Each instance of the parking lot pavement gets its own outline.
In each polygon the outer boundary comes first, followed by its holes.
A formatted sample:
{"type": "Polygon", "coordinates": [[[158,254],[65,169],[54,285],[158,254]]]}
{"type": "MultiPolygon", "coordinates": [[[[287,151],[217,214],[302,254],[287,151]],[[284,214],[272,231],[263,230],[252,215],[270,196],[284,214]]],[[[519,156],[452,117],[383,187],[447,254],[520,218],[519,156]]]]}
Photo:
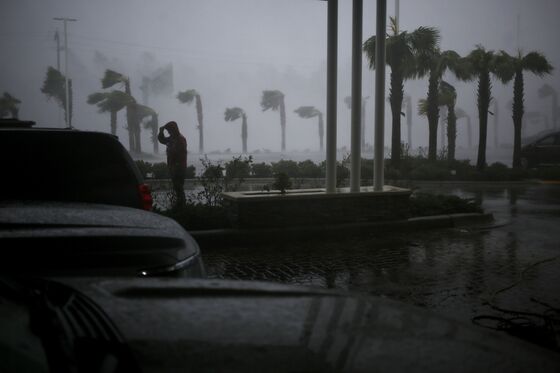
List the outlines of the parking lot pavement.
{"type": "Polygon", "coordinates": [[[336,241],[314,240],[298,243],[272,242],[266,245],[233,248],[225,247],[202,251],[210,277],[217,278],[268,281],[343,289],[388,297],[435,310],[448,316],[467,321],[478,315],[499,315],[504,313],[490,307],[487,303],[510,310],[539,313],[548,311],[539,301],[560,308],[560,224],[560,186],[533,186],[510,189],[502,187],[480,190],[437,190],[444,193],[454,193],[481,199],[486,210],[493,213],[502,225],[487,229],[452,229],[397,233],[341,237],[336,241]]]}

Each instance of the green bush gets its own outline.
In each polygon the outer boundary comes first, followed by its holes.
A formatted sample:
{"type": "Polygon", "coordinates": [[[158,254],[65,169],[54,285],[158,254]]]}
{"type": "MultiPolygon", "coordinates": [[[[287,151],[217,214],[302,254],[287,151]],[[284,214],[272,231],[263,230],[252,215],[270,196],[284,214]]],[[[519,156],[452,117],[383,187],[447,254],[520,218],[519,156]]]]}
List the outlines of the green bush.
{"type": "Polygon", "coordinates": [[[413,217],[439,215],[461,213],[481,213],[482,209],[479,203],[472,199],[459,198],[458,196],[437,194],[437,195],[426,193],[413,193],[410,199],[410,212],[413,217]]]}
{"type": "Polygon", "coordinates": [[[273,184],[272,185],[273,188],[279,190],[282,194],[286,193],[286,189],[288,189],[292,187],[292,183],[289,176],[285,173],[281,172],[282,173],[275,174],[275,180],[273,184]]]}
{"type": "Polygon", "coordinates": [[[227,179],[241,178],[241,179],[249,177],[251,173],[252,156],[246,157],[238,156],[240,157],[235,157],[230,161],[225,163],[225,171],[227,179]]]}
{"type": "Polygon", "coordinates": [[[299,177],[306,178],[319,178],[324,177],[324,172],[319,165],[315,164],[312,160],[308,160],[297,163],[298,169],[298,173],[299,177]]]}
{"type": "Polygon", "coordinates": [[[299,168],[297,162],[290,160],[280,160],[280,161],[273,163],[272,164],[272,168],[273,174],[277,174],[284,173],[288,176],[291,177],[299,177],[299,168]]]}
{"type": "Polygon", "coordinates": [[[252,166],[252,176],[261,178],[265,178],[272,177],[273,175],[272,166],[263,162],[262,163],[254,164],[252,166]]]}

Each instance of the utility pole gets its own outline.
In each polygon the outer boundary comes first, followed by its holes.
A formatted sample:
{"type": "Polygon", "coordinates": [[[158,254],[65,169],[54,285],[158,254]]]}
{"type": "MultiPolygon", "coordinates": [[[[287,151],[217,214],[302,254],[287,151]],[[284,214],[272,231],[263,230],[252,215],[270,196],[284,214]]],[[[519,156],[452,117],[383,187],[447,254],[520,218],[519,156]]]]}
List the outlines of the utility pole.
{"type": "Polygon", "coordinates": [[[67,32],[67,22],[72,22],[77,20],[75,19],[64,17],[57,17],[52,20],[63,21],[64,28],[64,41],[65,63],[65,93],[66,97],[65,108],[65,116],[67,127],[71,128],[70,120],[69,115],[69,93],[68,70],[68,55],[67,32]]]}
{"type": "MultiPolygon", "coordinates": [[[[54,38],[56,42],[56,47],[57,65],[57,69],[60,73],[60,50],[61,52],[60,39],[58,29],[57,29],[55,33],[55,34],[54,38]]],[[[58,107],[58,117],[57,124],[60,125],[61,115],[61,109],[62,108],[58,107]]]]}
{"type": "Polygon", "coordinates": [[[395,0],[395,19],[396,33],[397,35],[399,34],[400,20],[399,22],[400,14],[400,0],[395,0]]]}

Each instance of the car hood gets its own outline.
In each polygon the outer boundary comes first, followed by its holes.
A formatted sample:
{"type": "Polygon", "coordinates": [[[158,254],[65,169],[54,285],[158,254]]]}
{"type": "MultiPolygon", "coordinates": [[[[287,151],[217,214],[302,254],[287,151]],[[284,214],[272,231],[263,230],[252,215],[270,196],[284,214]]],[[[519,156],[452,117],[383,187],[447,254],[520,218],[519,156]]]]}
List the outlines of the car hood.
{"type": "Polygon", "coordinates": [[[66,283],[87,295],[100,305],[120,330],[144,372],[207,371],[245,372],[250,371],[311,371],[450,372],[530,371],[551,372],[560,369],[560,356],[517,339],[442,317],[427,310],[376,297],[349,294],[324,290],[263,283],[230,281],[161,279],[107,280],[93,281],[78,279],[66,283]]]}
{"type": "Polygon", "coordinates": [[[0,202],[0,236],[3,252],[9,252],[11,261],[3,261],[4,265],[17,269],[24,268],[36,273],[37,270],[47,273],[53,271],[77,271],[81,274],[98,273],[101,267],[107,274],[114,273],[122,274],[129,271],[131,275],[137,275],[142,269],[165,268],[198,254],[200,250],[195,240],[178,224],[173,220],[158,214],[132,208],[108,205],[80,203],[42,202],[18,202],[0,202]]]}

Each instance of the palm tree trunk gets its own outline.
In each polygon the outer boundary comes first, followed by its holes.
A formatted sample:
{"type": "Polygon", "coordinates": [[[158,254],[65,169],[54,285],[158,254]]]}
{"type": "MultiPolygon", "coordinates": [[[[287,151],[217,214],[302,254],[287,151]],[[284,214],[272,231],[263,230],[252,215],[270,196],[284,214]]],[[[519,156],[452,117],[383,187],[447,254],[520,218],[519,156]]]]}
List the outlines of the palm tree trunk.
{"type": "Polygon", "coordinates": [[[467,118],[467,128],[468,134],[467,132],[468,144],[468,148],[471,149],[472,149],[472,126],[471,119],[468,115],[467,118]]]}
{"type": "Polygon", "coordinates": [[[441,149],[442,155],[445,151],[446,143],[446,122],[448,114],[448,110],[447,106],[444,106],[442,111],[441,114],[439,122],[440,132],[441,149]]]}
{"type": "Polygon", "coordinates": [[[412,142],[412,100],[409,95],[407,102],[406,113],[407,131],[408,145],[411,152],[413,147],[412,142]]]}
{"type": "Polygon", "coordinates": [[[404,92],[404,88],[402,71],[395,69],[391,74],[390,100],[392,115],[392,129],[391,152],[391,164],[393,167],[398,169],[400,167],[401,149],[401,111],[404,92]]]}
{"type": "Polygon", "coordinates": [[[156,113],[152,119],[152,138],[154,154],[158,154],[159,152],[159,142],[157,138],[159,130],[159,123],[158,116],[156,113]]]}
{"type": "Polygon", "coordinates": [[[112,135],[116,135],[117,119],[117,111],[111,111],[110,114],[110,127],[111,133],[112,135]]]}
{"type": "Polygon", "coordinates": [[[435,73],[430,73],[429,82],[428,92],[427,97],[427,113],[429,128],[429,135],[428,156],[428,160],[435,161],[437,157],[437,130],[439,118],[438,93],[439,87],[439,79],[435,73]]]}
{"type": "Polygon", "coordinates": [[[324,115],[320,114],[318,116],[318,128],[320,143],[320,150],[321,152],[323,151],[323,147],[324,129],[323,116],[324,115]]]}
{"type": "Polygon", "coordinates": [[[499,145],[499,107],[498,103],[496,99],[494,99],[494,113],[493,111],[494,117],[494,148],[498,149],[499,145]]]}
{"type": "MultiPolygon", "coordinates": [[[[134,104],[128,104],[126,108],[127,128],[129,137],[129,151],[136,152],[136,145],[135,147],[136,141],[134,123],[134,104]]],[[[125,93],[131,96],[130,82],[127,80],[125,83],[125,93]]]]}
{"type": "Polygon", "coordinates": [[[522,70],[518,70],[515,75],[514,84],[513,112],[512,116],[514,124],[514,139],[513,160],[512,164],[514,169],[521,167],[521,161],[520,157],[521,147],[521,140],[522,126],[524,111],[523,103],[524,99],[524,83],[522,70]]]}
{"type": "Polygon", "coordinates": [[[196,94],[196,105],[197,117],[199,133],[199,153],[202,154],[204,153],[204,143],[203,128],[204,130],[203,121],[203,113],[201,99],[200,95],[196,94]]]}
{"type": "Polygon", "coordinates": [[[243,153],[247,153],[247,143],[248,133],[247,118],[246,114],[243,114],[242,117],[242,141],[243,153]]]}
{"type": "Polygon", "coordinates": [[[73,86],[72,79],[69,79],[68,81],[69,95],[69,102],[68,109],[69,107],[68,120],[68,126],[71,127],[72,127],[73,107],[73,86]]]}
{"type": "Polygon", "coordinates": [[[281,148],[282,152],[284,152],[286,148],[285,144],[286,142],[286,130],[286,120],[285,105],[283,97],[280,103],[280,113],[281,129],[282,135],[281,144],[281,148]]]}
{"type": "Polygon", "coordinates": [[[456,143],[456,118],[455,109],[453,105],[449,105],[447,109],[448,110],[447,123],[447,131],[448,153],[448,161],[455,161],[456,143]]]}
{"type": "Polygon", "coordinates": [[[487,135],[488,111],[491,99],[491,88],[490,75],[488,71],[480,73],[478,85],[478,98],[477,98],[479,117],[479,140],[477,162],[477,170],[483,170],[486,166],[486,157],[487,135]]]}

